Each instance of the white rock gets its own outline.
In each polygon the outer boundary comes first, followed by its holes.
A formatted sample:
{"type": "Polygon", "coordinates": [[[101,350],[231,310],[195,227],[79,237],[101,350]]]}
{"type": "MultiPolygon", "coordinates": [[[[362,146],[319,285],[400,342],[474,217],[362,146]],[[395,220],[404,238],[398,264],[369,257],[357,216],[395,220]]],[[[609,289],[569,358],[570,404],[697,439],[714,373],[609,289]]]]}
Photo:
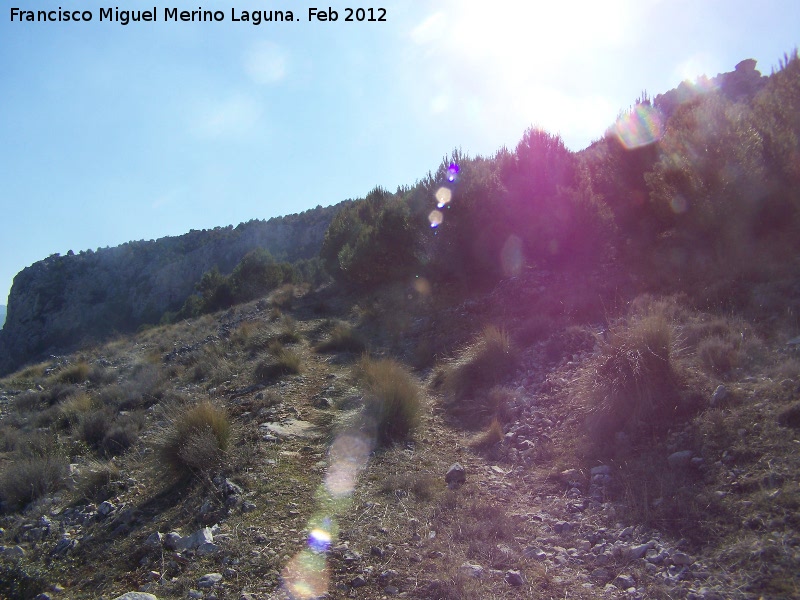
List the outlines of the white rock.
{"type": "Polygon", "coordinates": [[[669,464],[671,468],[680,468],[688,466],[693,456],[693,452],[690,450],[682,450],[684,451],[679,451],[672,454],[667,458],[669,464]]]}
{"type": "Polygon", "coordinates": [[[116,508],[115,505],[108,501],[104,501],[99,505],[97,513],[104,517],[109,515],[116,508]]]}
{"type": "Polygon", "coordinates": [[[198,587],[203,588],[210,588],[221,582],[224,576],[220,573],[211,573],[203,576],[198,580],[198,587]]]}
{"type": "Polygon", "coordinates": [[[611,467],[607,465],[602,465],[591,468],[591,476],[598,475],[611,475],[611,467]]]}
{"type": "Polygon", "coordinates": [[[211,528],[206,527],[182,539],[183,546],[187,549],[196,549],[206,544],[213,544],[213,534],[211,528]]]}
{"type": "Polygon", "coordinates": [[[635,546],[629,547],[627,552],[627,556],[629,559],[636,560],[643,558],[647,552],[650,548],[650,544],[643,544],[635,546]]]}
{"type": "Polygon", "coordinates": [[[677,552],[671,555],[671,559],[673,564],[679,566],[687,566],[693,564],[694,560],[688,555],[682,552],[677,552]]]}
{"type": "Polygon", "coordinates": [[[180,533],[174,531],[167,534],[164,538],[163,543],[165,548],[172,550],[181,551],[185,549],[184,539],[180,533]]]}
{"type": "Polygon", "coordinates": [[[477,578],[481,578],[484,572],[484,568],[479,565],[466,562],[459,567],[459,571],[465,575],[470,577],[477,578]]]}

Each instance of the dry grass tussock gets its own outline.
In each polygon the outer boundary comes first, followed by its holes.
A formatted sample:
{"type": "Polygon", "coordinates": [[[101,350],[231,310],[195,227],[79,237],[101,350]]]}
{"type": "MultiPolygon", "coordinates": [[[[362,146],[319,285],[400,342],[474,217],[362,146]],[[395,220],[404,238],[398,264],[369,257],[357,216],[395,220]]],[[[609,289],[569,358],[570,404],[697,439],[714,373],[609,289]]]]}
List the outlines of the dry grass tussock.
{"type": "Polygon", "coordinates": [[[89,377],[90,367],[88,363],[84,361],[80,361],[66,367],[56,375],[57,380],[63,383],[74,384],[85,382],[89,377]]]}
{"type": "Polygon", "coordinates": [[[678,345],[673,325],[665,314],[655,311],[645,315],[636,316],[611,328],[598,353],[584,365],[577,383],[577,392],[589,410],[587,424],[591,437],[598,442],[608,441],[616,432],[623,431],[629,434],[637,434],[643,431],[653,431],[666,425],[673,420],[680,404],[681,368],[677,361],[678,345]]]}
{"type": "Polygon", "coordinates": [[[8,509],[19,509],[33,501],[43,497],[65,487],[67,482],[68,468],[68,461],[64,456],[51,455],[37,456],[19,456],[12,462],[6,465],[0,475],[0,498],[4,507],[8,509]]]}
{"type": "Polygon", "coordinates": [[[408,438],[420,423],[423,409],[423,398],[419,382],[399,363],[390,359],[373,359],[366,357],[358,364],[359,377],[365,391],[365,415],[375,425],[378,444],[385,445],[408,438]]]}
{"type": "Polygon", "coordinates": [[[333,326],[327,338],[315,346],[315,351],[323,353],[332,352],[341,352],[362,353],[366,348],[366,343],[363,337],[349,325],[341,322],[336,322],[333,326]]]}
{"type": "Polygon", "coordinates": [[[493,394],[486,391],[503,382],[515,369],[519,361],[519,353],[505,330],[495,326],[487,326],[482,333],[437,375],[433,383],[441,387],[448,412],[469,426],[474,426],[497,415],[499,392],[493,394]]]}
{"type": "Polygon", "coordinates": [[[176,409],[169,417],[169,424],[164,434],[164,441],[160,449],[160,457],[176,476],[196,476],[207,475],[220,466],[231,442],[232,432],[231,422],[225,409],[208,400],[199,403],[176,409]]]}
{"type": "Polygon", "coordinates": [[[270,344],[268,349],[270,356],[258,362],[255,367],[253,377],[256,382],[263,383],[267,383],[273,380],[286,375],[296,374],[301,372],[302,362],[300,355],[293,351],[284,347],[279,341],[275,340],[270,344]]]}

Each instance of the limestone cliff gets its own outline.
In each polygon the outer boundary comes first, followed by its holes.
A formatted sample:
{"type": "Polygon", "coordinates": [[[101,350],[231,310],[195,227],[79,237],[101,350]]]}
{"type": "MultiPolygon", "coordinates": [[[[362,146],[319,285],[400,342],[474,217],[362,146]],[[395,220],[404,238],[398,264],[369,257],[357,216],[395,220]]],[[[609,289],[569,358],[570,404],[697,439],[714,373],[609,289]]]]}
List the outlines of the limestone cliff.
{"type": "Polygon", "coordinates": [[[192,292],[203,273],[216,266],[223,273],[230,272],[246,253],[257,247],[267,248],[277,259],[292,261],[317,256],[328,225],[343,204],[330,207],[318,207],[300,214],[202,231],[193,230],[184,235],[148,241],[129,242],[120,246],[65,255],[53,255],[26,268],[16,275],[10,292],[5,325],[0,333],[0,375],[8,373],[26,363],[48,355],[71,350],[91,341],[103,339],[116,332],[129,331],[144,323],[157,323],[165,311],[178,309],[192,292]]]}

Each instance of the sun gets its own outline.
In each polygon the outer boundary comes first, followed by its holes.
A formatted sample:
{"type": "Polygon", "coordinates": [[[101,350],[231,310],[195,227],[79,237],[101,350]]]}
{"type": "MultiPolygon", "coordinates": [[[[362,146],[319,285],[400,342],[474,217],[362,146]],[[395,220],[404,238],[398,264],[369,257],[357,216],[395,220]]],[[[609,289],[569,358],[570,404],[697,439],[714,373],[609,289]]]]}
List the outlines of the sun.
{"type": "Polygon", "coordinates": [[[601,131],[613,120],[619,107],[595,94],[591,78],[596,77],[604,54],[618,50],[635,39],[641,10],[631,0],[617,0],[601,3],[582,0],[571,2],[522,3],[501,1],[490,4],[475,1],[459,2],[452,0],[441,4],[411,31],[411,37],[430,62],[434,89],[430,95],[430,111],[437,115],[459,110],[461,118],[489,127],[519,131],[534,123],[554,133],[591,129],[601,131]]]}

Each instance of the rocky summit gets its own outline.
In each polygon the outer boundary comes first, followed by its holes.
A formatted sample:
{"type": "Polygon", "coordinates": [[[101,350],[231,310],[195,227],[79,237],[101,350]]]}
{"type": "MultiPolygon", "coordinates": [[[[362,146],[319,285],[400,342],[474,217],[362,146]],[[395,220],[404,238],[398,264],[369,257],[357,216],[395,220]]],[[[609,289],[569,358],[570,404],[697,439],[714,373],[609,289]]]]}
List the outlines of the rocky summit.
{"type": "Polygon", "coordinates": [[[227,273],[251,250],[261,247],[290,261],[316,256],[329,223],[342,205],[319,208],[296,215],[201,231],[193,231],[184,235],[148,241],[131,242],[117,247],[53,255],[26,268],[15,277],[9,297],[8,315],[0,336],[0,375],[27,362],[71,349],[92,341],[102,340],[113,333],[130,331],[143,324],[158,323],[165,312],[177,310],[192,293],[204,273],[214,268],[227,273]]]}

